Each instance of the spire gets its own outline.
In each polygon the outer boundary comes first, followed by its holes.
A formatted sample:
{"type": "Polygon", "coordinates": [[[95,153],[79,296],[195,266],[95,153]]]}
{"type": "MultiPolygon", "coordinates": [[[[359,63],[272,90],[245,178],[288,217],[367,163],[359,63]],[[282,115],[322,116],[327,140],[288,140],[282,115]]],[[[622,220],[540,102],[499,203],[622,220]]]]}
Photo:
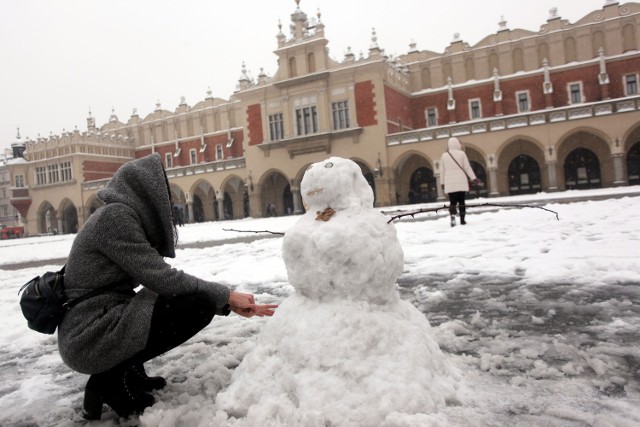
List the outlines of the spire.
{"type": "Polygon", "coordinates": [[[20,140],[21,138],[20,132],[20,128],[18,127],[17,126],[17,131],[16,140],[20,140]]]}
{"type": "Polygon", "coordinates": [[[560,18],[560,15],[558,15],[558,8],[556,7],[554,7],[549,10],[549,16],[547,20],[549,21],[552,20],[559,18],[560,18]]]}
{"type": "Polygon", "coordinates": [[[507,22],[504,17],[505,16],[501,16],[501,19],[498,24],[499,24],[499,32],[503,31],[508,30],[507,26],[507,22]]]}
{"type": "Polygon", "coordinates": [[[87,127],[88,131],[94,131],[96,130],[95,123],[95,118],[92,117],[91,109],[89,106],[89,110],[87,120],[87,127]]]}
{"type": "Polygon", "coordinates": [[[238,81],[239,83],[239,89],[242,90],[247,89],[251,84],[251,80],[247,73],[246,65],[244,61],[242,63],[242,68],[241,75],[238,81]]]}
{"type": "Polygon", "coordinates": [[[116,114],[115,113],[114,107],[112,107],[111,114],[109,120],[109,122],[117,122],[118,120],[118,118],[116,114]]]}
{"type": "Polygon", "coordinates": [[[378,44],[377,39],[377,34],[375,28],[372,28],[371,40],[371,44],[369,50],[369,56],[372,57],[379,57],[381,54],[381,50],[378,44]]]}

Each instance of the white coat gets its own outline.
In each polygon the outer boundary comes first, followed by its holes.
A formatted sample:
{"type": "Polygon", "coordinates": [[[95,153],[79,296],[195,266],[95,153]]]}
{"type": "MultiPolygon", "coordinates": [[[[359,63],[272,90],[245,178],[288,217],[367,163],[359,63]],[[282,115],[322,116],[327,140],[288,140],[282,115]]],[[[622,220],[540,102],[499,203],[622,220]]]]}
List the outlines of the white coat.
{"type": "Polygon", "coordinates": [[[443,154],[440,162],[441,172],[441,177],[444,187],[444,192],[448,194],[455,192],[465,192],[469,191],[469,179],[473,180],[477,179],[475,174],[465,153],[462,149],[461,144],[457,138],[453,137],[448,140],[448,151],[443,154]]]}

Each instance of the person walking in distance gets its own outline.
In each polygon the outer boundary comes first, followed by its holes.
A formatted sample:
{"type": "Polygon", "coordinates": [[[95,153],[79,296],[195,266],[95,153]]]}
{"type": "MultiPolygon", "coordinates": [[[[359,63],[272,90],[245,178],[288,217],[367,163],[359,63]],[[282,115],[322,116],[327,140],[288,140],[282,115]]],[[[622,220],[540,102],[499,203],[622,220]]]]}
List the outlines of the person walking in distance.
{"type": "Polygon", "coordinates": [[[461,225],[466,225],[465,214],[466,216],[465,202],[466,192],[469,192],[469,182],[477,183],[481,182],[477,178],[464,151],[460,142],[457,138],[453,137],[448,140],[448,150],[442,155],[441,162],[441,176],[443,180],[442,188],[449,198],[450,204],[449,208],[451,227],[456,226],[456,219],[457,209],[459,206],[460,220],[461,225]]]}

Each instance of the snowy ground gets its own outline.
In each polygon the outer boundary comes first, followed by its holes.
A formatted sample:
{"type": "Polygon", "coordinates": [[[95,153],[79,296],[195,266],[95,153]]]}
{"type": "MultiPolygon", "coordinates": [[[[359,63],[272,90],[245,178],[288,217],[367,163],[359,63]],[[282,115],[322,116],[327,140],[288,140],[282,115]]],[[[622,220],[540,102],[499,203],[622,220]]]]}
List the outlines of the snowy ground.
{"type": "MultiPolygon", "coordinates": [[[[609,189],[474,201],[507,203],[536,202],[559,213],[560,218],[538,209],[478,209],[468,212],[468,225],[450,228],[445,215],[421,214],[394,222],[405,254],[405,269],[398,281],[400,295],[421,310],[432,324],[439,345],[463,374],[466,393],[462,405],[448,407],[434,417],[423,414],[398,418],[396,426],[423,426],[426,419],[448,426],[640,426],[640,187],[609,189]],[[575,197],[610,197],[616,198],[562,203],[575,197]]],[[[231,420],[213,404],[216,394],[228,386],[233,370],[253,347],[266,319],[220,318],[184,345],[147,364],[147,371],[165,376],[170,384],[156,395],[157,403],[140,417],[122,421],[109,409],[100,422],[84,423],[79,413],[86,376],[71,372],[58,357],[55,336],[45,336],[29,330],[18,306],[18,289],[28,279],[48,269],[58,268],[69,250],[74,236],[52,236],[0,241],[0,425],[5,426],[139,425],[146,426],[246,425],[242,420],[231,420]],[[18,266],[29,261],[33,266],[18,266]]],[[[172,264],[193,274],[257,294],[261,302],[280,302],[292,293],[282,258],[280,238],[262,238],[249,242],[236,242],[240,234],[222,229],[285,231],[298,219],[289,217],[194,224],[179,228],[182,248],[172,264]]],[[[401,211],[430,205],[390,208],[401,211]]]]}

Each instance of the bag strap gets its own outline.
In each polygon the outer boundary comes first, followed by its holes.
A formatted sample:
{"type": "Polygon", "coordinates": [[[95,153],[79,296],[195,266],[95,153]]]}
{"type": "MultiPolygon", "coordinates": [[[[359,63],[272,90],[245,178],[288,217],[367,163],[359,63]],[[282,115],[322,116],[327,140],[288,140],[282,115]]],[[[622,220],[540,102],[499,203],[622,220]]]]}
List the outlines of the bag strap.
{"type": "MultiPolygon", "coordinates": [[[[63,309],[67,310],[86,300],[102,293],[104,293],[122,284],[121,282],[115,282],[97,288],[92,290],[81,296],[67,301],[63,305],[63,309]]],[[[66,264],[57,274],[64,275],[66,264]]]]}
{"type": "Polygon", "coordinates": [[[467,172],[464,169],[457,161],[450,151],[447,148],[447,153],[449,154],[452,159],[456,164],[463,172],[467,177],[467,179],[471,181],[471,179],[467,172]]]}

